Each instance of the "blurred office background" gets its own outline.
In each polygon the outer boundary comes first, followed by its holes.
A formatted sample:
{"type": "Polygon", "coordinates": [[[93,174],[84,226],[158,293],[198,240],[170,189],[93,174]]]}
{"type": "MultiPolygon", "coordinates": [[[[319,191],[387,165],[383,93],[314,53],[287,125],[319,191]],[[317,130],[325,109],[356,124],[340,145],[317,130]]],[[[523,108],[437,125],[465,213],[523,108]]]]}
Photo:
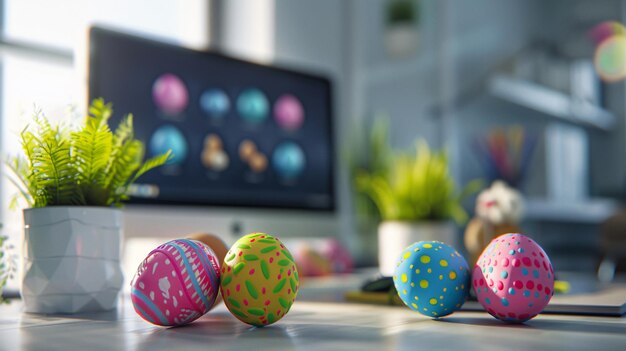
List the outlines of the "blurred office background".
{"type": "MultiPolygon", "coordinates": [[[[325,74],[333,81],[337,210],[321,220],[334,222],[319,233],[319,237],[336,237],[347,246],[360,266],[376,265],[376,230],[361,227],[355,215],[349,167],[342,156],[357,128],[368,129],[380,115],[389,120],[391,146],[398,148],[411,147],[417,138],[425,138],[433,148],[448,148],[451,171],[459,185],[476,178],[490,179],[474,141],[502,129],[520,128],[537,140],[524,178],[517,185],[527,200],[523,229],[541,243],[551,256],[556,269],[594,272],[602,256],[601,225],[618,210],[626,195],[626,155],[625,91],[623,82],[602,82],[594,68],[597,47],[588,33],[600,22],[626,20],[626,2],[620,0],[574,1],[566,0],[408,0],[404,1],[346,0],[187,0],[80,1],[4,0],[0,2],[0,110],[2,154],[15,153],[20,149],[16,135],[27,122],[35,104],[51,117],[85,110],[87,80],[85,69],[87,26],[96,23],[201,50],[208,48],[247,60],[325,74]]],[[[20,213],[8,210],[11,187],[3,178],[1,211],[6,233],[20,242],[20,213]]],[[[230,209],[195,208],[192,215],[201,216],[230,209]]],[[[269,212],[274,221],[288,220],[292,212],[269,212]]],[[[241,213],[242,221],[255,214],[253,208],[241,213]]],[[[472,216],[473,197],[463,203],[472,216]]],[[[128,237],[147,236],[151,233],[127,233],[128,237]]],[[[231,223],[215,230],[234,230],[231,223]]],[[[166,213],[185,211],[170,206],[166,213]]],[[[183,226],[180,231],[205,229],[183,226]]],[[[299,236],[295,233],[283,232],[282,237],[299,236]]],[[[307,218],[306,210],[293,215],[307,218]]],[[[151,216],[142,211],[142,220],[151,216]]]]}

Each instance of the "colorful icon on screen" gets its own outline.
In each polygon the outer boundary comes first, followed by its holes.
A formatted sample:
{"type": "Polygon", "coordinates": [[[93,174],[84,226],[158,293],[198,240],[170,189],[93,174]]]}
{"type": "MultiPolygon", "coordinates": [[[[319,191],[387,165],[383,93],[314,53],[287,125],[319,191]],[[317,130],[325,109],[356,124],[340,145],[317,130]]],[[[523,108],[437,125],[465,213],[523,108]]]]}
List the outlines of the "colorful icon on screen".
{"type": "Polygon", "coordinates": [[[161,154],[171,150],[173,155],[167,164],[170,165],[178,165],[184,162],[187,156],[188,150],[188,144],[182,132],[177,128],[171,125],[164,125],[157,129],[152,136],[149,143],[150,154],[155,155],[161,154]]]}
{"type": "Polygon", "coordinates": [[[223,90],[219,89],[209,89],[202,94],[200,98],[200,104],[202,108],[210,117],[215,118],[223,118],[227,114],[230,109],[230,101],[227,95],[223,90]]]}
{"type": "Polygon", "coordinates": [[[294,96],[289,94],[285,94],[278,98],[274,106],[274,119],[281,128],[289,130],[295,130],[301,127],[304,121],[304,112],[303,107],[299,99],[294,96]]]}
{"type": "Polygon", "coordinates": [[[247,121],[253,123],[258,123],[262,122],[267,118],[269,110],[269,103],[267,97],[261,90],[255,88],[251,88],[243,91],[239,96],[237,100],[237,109],[242,118],[247,121]]]}
{"type": "Polygon", "coordinates": [[[292,142],[284,142],[279,144],[274,151],[272,158],[272,164],[279,177],[288,180],[296,178],[303,172],[305,165],[305,156],[303,151],[300,146],[292,142]]]}
{"type": "Polygon", "coordinates": [[[264,172],[267,168],[268,161],[266,156],[260,151],[258,149],[255,143],[249,139],[245,139],[240,143],[239,148],[239,155],[241,160],[249,166],[252,171],[256,173],[260,173],[264,172]]]}
{"type": "Polygon", "coordinates": [[[229,159],[228,155],[225,151],[223,145],[221,137],[216,134],[210,134],[205,137],[203,150],[201,156],[201,160],[203,165],[207,168],[214,171],[218,172],[223,171],[228,168],[229,163],[229,159]]]}
{"type": "Polygon", "coordinates": [[[168,115],[176,115],[184,111],[188,104],[189,97],[187,89],[183,81],[176,75],[170,73],[166,73],[158,77],[152,88],[152,94],[153,100],[157,107],[164,113],[168,115]]]}

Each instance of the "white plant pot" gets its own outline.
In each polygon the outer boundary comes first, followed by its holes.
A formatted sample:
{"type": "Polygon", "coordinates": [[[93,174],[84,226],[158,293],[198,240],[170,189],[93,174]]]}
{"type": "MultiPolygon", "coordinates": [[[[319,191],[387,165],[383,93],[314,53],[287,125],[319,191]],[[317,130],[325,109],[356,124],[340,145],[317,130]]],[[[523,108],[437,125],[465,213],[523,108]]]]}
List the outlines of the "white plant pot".
{"type": "Polygon", "coordinates": [[[35,208],[24,210],[25,235],[23,257],[23,275],[21,292],[26,312],[39,313],[77,313],[106,311],[116,308],[118,297],[123,281],[120,258],[122,231],[122,212],[118,209],[95,207],[74,207],[57,206],[53,207],[35,208]]]}
{"type": "Polygon", "coordinates": [[[409,56],[415,53],[418,45],[418,32],[416,26],[411,23],[400,23],[391,25],[385,29],[385,46],[389,57],[394,58],[400,58],[409,56]]]}
{"type": "Polygon", "coordinates": [[[378,256],[380,273],[384,276],[393,276],[400,255],[405,248],[416,242],[423,241],[440,241],[450,245],[456,248],[457,242],[456,233],[454,224],[450,222],[416,222],[394,221],[385,221],[380,224],[378,230],[378,256]]]}

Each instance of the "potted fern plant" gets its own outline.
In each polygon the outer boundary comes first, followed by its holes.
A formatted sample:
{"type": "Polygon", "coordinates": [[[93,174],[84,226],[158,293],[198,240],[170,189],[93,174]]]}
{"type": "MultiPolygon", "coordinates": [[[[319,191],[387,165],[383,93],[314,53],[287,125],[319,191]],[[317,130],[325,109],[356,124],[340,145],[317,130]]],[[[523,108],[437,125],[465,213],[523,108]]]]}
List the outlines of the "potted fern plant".
{"type": "MultiPolygon", "coordinates": [[[[389,147],[381,148],[380,135],[386,135],[386,131],[377,130],[372,133],[377,136],[377,150],[386,150],[386,156],[377,155],[377,160],[387,160],[373,169],[358,169],[355,173],[355,184],[358,191],[371,201],[381,221],[378,228],[378,255],[380,272],[386,276],[392,276],[398,256],[404,248],[415,242],[425,240],[435,240],[445,242],[451,245],[457,245],[455,222],[461,224],[467,220],[467,215],[461,204],[462,199],[480,188],[482,183],[478,180],[468,183],[461,192],[457,192],[453,178],[449,173],[447,155],[445,151],[433,152],[425,141],[417,141],[416,152],[395,152],[389,147]]],[[[379,124],[378,128],[385,127],[379,124]]]]}
{"type": "Polygon", "coordinates": [[[113,133],[107,124],[113,109],[101,99],[95,99],[89,109],[89,113],[81,127],[73,128],[61,125],[53,126],[39,113],[34,116],[34,122],[21,132],[20,138],[24,155],[9,159],[9,179],[18,187],[20,196],[29,206],[24,211],[25,233],[23,259],[22,295],[26,311],[38,313],[71,313],[104,311],[115,308],[123,280],[120,261],[122,214],[119,208],[128,197],[128,188],[144,173],[167,162],[171,152],[153,157],[144,162],[144,144],[133,136],[132,114],[127,115],[113,133]]]}

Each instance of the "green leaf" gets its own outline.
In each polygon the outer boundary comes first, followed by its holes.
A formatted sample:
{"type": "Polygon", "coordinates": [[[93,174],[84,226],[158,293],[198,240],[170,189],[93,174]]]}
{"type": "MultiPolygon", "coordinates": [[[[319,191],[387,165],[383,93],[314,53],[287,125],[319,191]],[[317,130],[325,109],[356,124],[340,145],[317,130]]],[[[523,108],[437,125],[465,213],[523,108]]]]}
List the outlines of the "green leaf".
{"type": "Polygon", "coordinates": [[[85,202],[76,180],[76,172],[73,166],[71,156],[71,145],[65,129],[58,128],[52,128],[48,122],[44,119],[35,120],[38,124],[40,137],[35,137],[33,134],[35,146],[32,151],[31,158],[33,181],[38,185],[39,197],[38,201],[42,206],[51,205],[85,205],[85,202]]]}
{"type": "Polygon", "coordinates": [[[258,297],[258,293],[252,282],[248,280],[246,280],[245,283],[245,285],[251,297],[252,297],[255,299],[259,298],[258,297]]]}
{"type": "Polygon", "coordinates": [[[265,313],[263,309],[259,308],[251,308],[247,310],[250,314],[258,316],[263,316],[265,313]]]}
{"type": "Polygon", "coordinates": [[[287,250],[284,249],[280,251],[282,252],[284,256],[286,256],[289,260],[294,261],[293,257],[291,255],[287,250]]]}
{"type": "Polygon", "coordinates": [[[230,276],[225,277],[222,281],[222,286],[228,286],[232,281],[232,276],[228,275],[230,276]]]}
{"type": "Polygon", "coordinates": [[[285,285],[288,279],[284,278],[274,287],[273,292],[273,293],[277,293],[281,291],[285,285]]]}
{"type": "Polygon", "coordinates": [[[101,124],[105,124],[108,120],[112,114],[112,104],[110,103],[106,104],[102,98],[95,98],[92,102],[88,110],[90,115],[92,116],[97,123],[101,124]]]}
{"type": "Polygon", "coordinates": [[[262,271],[262,273],[265,278],[265,279],[269,279],[270,275],[269,272],[269,268],[268,264],[265,260],[261,260],[260,262],[260,266],[262,271]]]}
{"type": "Polygon", "coordinates": [[[243,318],[244,320],[247,319],[248,316],[237,309],[233,308],[232,308],[228,310],[237,316],[243,318]]]}
{"type": "Polygon", "coordinates": [[[143,163],[141,167],[134,176],[130,183],[134,183],[137,179],[150,170],[163,165],[172,158],[173,155],[171,150],[169,150],[164,154],[159,155],[151,158],[147,160],[143,163]]]}
{"type": "Polygon", "coordinates": [[[111,160],[111,164],[109,178],[107,186],[111,193],[109,201],[112,204],[118,203],[123,195],[126,195],[127,191],[128,181],[136,170],[140,167],[144,152],[144,146],[140,141],[133,139],[128,139],[121,147],[115,158],[111,160]]]}
{"type": "Polygon", "coordinates": [[[294,293],[297,292],[297,285],[293,278],[290,278],[289,280],[291,288],[294,293]]]}
{"type": "Polygon", "coordinates": [[[121,153],[123,152],[125,147],[128,147],[127,142],[133,139],[133,118],[132,114],[129,114],[123,118],[116,129],[112,139],[112,144],[111,157],[107,165],[105,177],[105,184],[110,185],[115,175],[113,168],[117,163],[121,153]]]}
{"type": "Polygon", "coordinates": [[[245,269],[245,263],[243,262],[238,262],[233,268],[233,272],[236,276],[244,267],[245,269]]]}
{"type": "Polygon", "coordinates": [[[5,174],[7,178],[18,190],[18,194],[12,198],[10,206],[11,209],[17,208],[17,202],[20,197],[27,203],[29,207],[32,207],[34,202],[31,195],[32,190],[30,187],[30,182],[28,181],[29,175],[29,167],[24,159],[20,157],[14,157],[5,161],[3,165],[10,171],[5,174]]]}
{"type": "Polygon", "coordinates": [[[113,136],[106,122],[111,113],[110,105],[106,105],[99,101],[102,104],[91,108],[92,116],[87,116],[84,128],[71,134],[72,154],[74,167],[77,174],[77,179],[88,202],[93,205],[107,206],[108,194],[106,190],[106,170],[108,167],[113,147],[113,136]]]}
{"type": "Polygon", "coordinates": [[[281,297],[278,298],[279,303],[282,307],[286,309],[287,307],[288,309],[289,304],[287,300],[281,297]]]}
{"type": "Polygon", "coordinates": [[[270,246],[266,247],[260,250],[261,253],[268,253],[276,249],[278,247],[276,246],[270,246]]]}
{"type": "Polygon", "coordinates": [[[229,303],[233,306],[237,308],[241,308],[241,307],[240,303],[236,300],[232,298],[229,297],[228,300],[229,303]]]}

